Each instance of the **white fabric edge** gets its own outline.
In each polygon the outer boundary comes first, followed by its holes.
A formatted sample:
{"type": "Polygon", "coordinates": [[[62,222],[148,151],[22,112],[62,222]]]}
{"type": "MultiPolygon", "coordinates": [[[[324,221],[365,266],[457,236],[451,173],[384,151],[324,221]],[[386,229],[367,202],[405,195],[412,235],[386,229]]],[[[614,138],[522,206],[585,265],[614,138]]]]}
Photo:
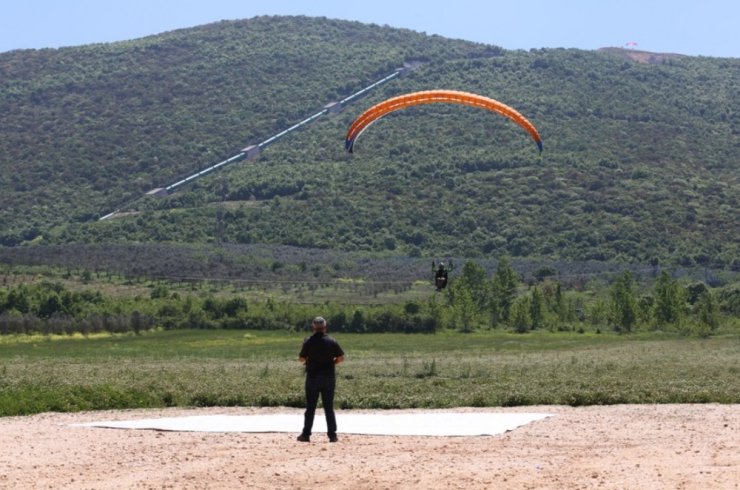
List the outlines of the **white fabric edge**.
{"type": "MultiPolygon", "coordinates": [[[[385,414],[369,414],[363,413],[347,414],[337,411],[338,432],[349,434],[373,435],[424,436],[488,436],[501,434],[532,422],[553,416],[545,413],[501,413],[457,412],[449,411],[401,414],[397,413],[385,414]]],[[[70,425],[76,427],[83,427],[195,432],[250,432],[257,433],[290,432],[295,433],[300,432],[303,424],[303,414],[272,414],[268,415],[205,415],[117,421],[100,421],[70,425]]],[[[314,422],[313,433],[326,433],[326,421],[322,410],[317,410],[314,422]]]]}

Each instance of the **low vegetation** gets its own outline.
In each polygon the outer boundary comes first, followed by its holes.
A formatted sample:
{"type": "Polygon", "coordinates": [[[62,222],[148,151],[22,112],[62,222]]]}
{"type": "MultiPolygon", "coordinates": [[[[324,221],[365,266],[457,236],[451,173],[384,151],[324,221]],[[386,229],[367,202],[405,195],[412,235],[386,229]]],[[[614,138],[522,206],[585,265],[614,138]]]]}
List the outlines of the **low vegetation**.
{"type": "MultiPolygon", "coordinates": [[[[542,331],[526,335],[487,331],[465,335],[447,331],[432,335],[334,333],[347,353],[347,362],[340,367],[337,403],[343,408],[435,408],[461,406],[503,406],[545,404],[583,405],[628,403],[740,403],[740,388],[736,381],[740,371],[738,335],[701,339],[654,333],[633,335],[553,333],[542,331]]],[[[93,336],[5,336],[0,338],[0,416],[56,411],[183,406],[303,406],[302,372],[296,356],[305,332],[210,330],[184,330],[93,336]]]]}
{"type": "Polygon", "coordinates": [[[324,314],[350,358],[341,370],[339,403],[342,408],[388,408],[564,404],[740,402],[737,380],[740,358],[740,291],[733,287],[711,288],[700,282],[687,282],[662,273],[648,282],[635,280],[630,270],[616,275],[608,284],[590,289],[561,286],[546,268],[536,272],[537,281],[522,282],[504,258],[490,275],[472,260],[463,264],[446,290],[436,293],[428,282],[418,282],[405,289],[377,294],[373,305],[356,301],[369,296],[350,281],[334,282],[303,292],[305,303],[298,302],[299,293],[281,288],[241,288],[229,283],[138,281],[107,275],[62,273],[55,277],[52,269],[16,269],[4,275],[0,301],[0,415],[115,408],[230,405],[298,406],[303,403],[301,371],[294,357],[314,314],[324,314]]]}

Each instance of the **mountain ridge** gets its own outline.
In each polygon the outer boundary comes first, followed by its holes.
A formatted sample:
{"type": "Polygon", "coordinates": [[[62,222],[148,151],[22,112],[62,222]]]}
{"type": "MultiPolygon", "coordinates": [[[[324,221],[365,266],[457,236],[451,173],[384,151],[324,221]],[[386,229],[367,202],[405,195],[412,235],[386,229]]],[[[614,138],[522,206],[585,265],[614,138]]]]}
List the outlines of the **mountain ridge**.
{"type": "Polygon", "coordinates": [[[265,17],[238,21],[225,21],[120,43],[29,53],[0,53],[0,110],[9,115],[0,124],[1,241],[4,245],[119,242],[260,243],[419,255],[443,254],[666,263],[737,269],[739,227],[731,218],[737,208],[738,60],[669,57],[653,64],[629,63],[618,52],[553,49],[510,52],[501,48],[360,23],[300,17],[265,17]],[[427,62],[409,77],[376,91],[336,116],[318,122],[265,151],[256,162],[220,173],[164,199],[146,199],[134,210],[140,214],[101,224],[91,222],[107,209],[293,124],[324,103],[341,98],[411,59],[427,62]],[[343,153],[342,138],[350,119],[371,103],[401,92],[440,87],[484,93],[515,106],[542,131],[546,153],[538,160],[517,130],[476,112],[441,108],[410,111],[381,121],[364,136],[357,153],[350,158],[343,153]]]}

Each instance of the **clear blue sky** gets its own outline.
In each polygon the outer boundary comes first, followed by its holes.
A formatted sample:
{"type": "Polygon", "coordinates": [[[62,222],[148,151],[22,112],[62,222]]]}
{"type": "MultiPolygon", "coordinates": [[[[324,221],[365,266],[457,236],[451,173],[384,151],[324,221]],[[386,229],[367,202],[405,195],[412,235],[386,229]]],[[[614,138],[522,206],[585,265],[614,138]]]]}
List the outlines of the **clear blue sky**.
{"type": "Polygon", "coordinates": [[[572,47],[591,50],[607,46],[623,46],[629,42],[637,42],[637,49],[705,56],[740,57],[740,0],[448,0],[371,0],[367,1],[335,0],[4,0],[0,6],[0,52],[25,48],[58,47],[132,39],[180,28],[190,27],[226,19],[242,19],[260,15],[303,15],[345,19],[411,29],[428,33],[497,45],[509,49],[572,47]]]}

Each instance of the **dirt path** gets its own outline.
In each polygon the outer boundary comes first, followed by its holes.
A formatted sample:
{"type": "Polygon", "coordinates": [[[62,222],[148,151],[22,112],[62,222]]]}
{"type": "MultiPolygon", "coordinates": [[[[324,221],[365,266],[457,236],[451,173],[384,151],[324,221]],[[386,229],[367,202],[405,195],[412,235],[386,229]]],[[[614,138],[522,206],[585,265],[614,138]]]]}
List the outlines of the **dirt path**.
{"type": "Polygon", "coordinates": [[[50,413],[33,416],[0,418],[0,488],[107,489],[164,489],[296,489],[300,488],[347,489],[591,489],[740,489],[740,405],[626,405],[576,408],[558,406],[493,409],[464,409],[468,411],[550,413],[556,415],[502,435],[491,437],[394,437],[341,434],[341,410],[338,414],[341,440],[330,445],[321,434],[315,434],[310,444],[295,442],[296,434],[194,433],[69,427],[72,423],[210,414],[302,413],[291,409],[227,408],[114,411],[67,414],[50,413]]]}

